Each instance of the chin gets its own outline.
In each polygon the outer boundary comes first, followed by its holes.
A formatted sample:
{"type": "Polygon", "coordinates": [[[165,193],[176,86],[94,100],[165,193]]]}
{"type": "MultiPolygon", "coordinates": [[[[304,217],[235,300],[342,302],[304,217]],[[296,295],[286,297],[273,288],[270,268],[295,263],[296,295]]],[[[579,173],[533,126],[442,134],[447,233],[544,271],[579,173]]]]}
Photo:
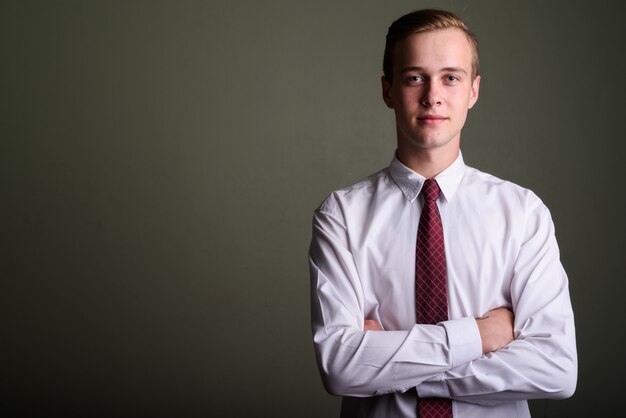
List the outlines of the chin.
{"type": "Polygon", "coordinates": [[[454,141],[451,139],[429,138],[422,138],[422,139],[414,142],[415,146],[423,150],[430,150],[444,148],[449,147],[454,141]]]}

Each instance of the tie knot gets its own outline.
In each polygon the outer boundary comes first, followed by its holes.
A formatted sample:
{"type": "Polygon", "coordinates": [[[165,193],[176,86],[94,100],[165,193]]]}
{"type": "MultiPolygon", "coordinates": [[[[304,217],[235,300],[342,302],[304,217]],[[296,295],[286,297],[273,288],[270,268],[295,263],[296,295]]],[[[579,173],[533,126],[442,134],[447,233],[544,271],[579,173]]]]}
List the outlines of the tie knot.
{"type": "Polygon", "coordinates": [[[421,193],[426,201],[436,201],[440,194],[440,189],[435,179],[427,179],[424,183],[421,193]]]}

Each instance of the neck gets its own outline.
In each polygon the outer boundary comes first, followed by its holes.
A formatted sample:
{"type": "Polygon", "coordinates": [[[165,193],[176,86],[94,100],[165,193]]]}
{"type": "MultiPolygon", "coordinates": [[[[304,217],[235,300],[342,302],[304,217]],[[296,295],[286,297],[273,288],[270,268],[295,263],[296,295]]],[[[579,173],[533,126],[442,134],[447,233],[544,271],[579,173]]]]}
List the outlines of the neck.
{"type": "Polygon", "coordinates": [[[455,161],[459,154],[459,148],[447,149],[439,148],[412,150],[406,150],[398,145],[397,156],[399,161],[412,170],[428,179],[433,178],[451,165],[455,161]]]}

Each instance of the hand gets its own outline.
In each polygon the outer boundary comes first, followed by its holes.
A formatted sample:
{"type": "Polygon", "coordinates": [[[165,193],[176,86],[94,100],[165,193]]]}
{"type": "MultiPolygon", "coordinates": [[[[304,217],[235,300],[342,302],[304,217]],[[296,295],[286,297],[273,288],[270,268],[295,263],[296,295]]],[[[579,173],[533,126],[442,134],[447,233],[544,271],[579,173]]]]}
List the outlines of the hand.
{"type": "Polygon", "coordinates": [[[488,312],[482,317],[476,319],[479,330],[481,336],[483,353],[492,352],[504,347],[514,340],[513,325],[514,315],[508,308],[498,308],[488,312]]]}
{"type": "Polygon", "coordinates": [[[365,320],[364,323],[364,331],[384,331],[384,330],[380,324],[380,323],[375,320],[365,320]]]}

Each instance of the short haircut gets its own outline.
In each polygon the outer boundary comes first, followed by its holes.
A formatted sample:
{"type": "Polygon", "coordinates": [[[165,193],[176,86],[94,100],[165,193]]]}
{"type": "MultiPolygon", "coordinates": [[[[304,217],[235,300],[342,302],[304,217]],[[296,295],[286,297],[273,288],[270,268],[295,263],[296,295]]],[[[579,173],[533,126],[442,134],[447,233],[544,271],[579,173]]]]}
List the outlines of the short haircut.
{"type": "Polygon", "coordinates": [[[397,43],[413,34],[436,30],[451,28],[455,28],[461,30],[466,36],[473,50],[472,69],[472,80],[478,75],[479,60],[478,51],[478,40],[475,34],[471,32],[465,22],[459,17],[451,12],[435,9],[424,9],[409,13],[401,17],[392,23],[388,30],[386,37],[386,41],[383,62],[383,72],[386,79],[391,83],[393,72],[393,58],[394,48],[397,43]]]}

